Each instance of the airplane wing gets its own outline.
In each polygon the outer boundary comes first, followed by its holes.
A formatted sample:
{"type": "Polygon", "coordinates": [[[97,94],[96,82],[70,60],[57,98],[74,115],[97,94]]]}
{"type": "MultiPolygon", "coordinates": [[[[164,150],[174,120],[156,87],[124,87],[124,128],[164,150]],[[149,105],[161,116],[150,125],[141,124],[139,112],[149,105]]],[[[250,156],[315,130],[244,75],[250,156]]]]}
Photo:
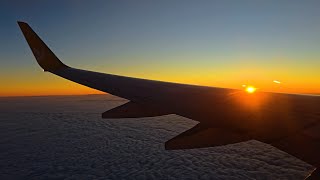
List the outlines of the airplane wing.
{"type": "MultiPolygon", "coordinates": [[[[320,157],[318,153],[320,149],[320,97],[313,96],[259,92],[251,94],[246,93],[240,90],[221,88],[190,85],[157,81],[101,73],[78,69],[70,67],[61,62],[40,38],[31,28],[27,23],[22,22],[18,22],[23,34],[33,53],[39,65],[46,71],[61,77],[80,84],[130,100],[129,102],[125,104],[110,110],[102,114],[102,118],[128,118],[154,116],[169,114],[175,114],[192,119],[199,122],[196,126],[173,138],[165,143],[165,149],[179,149],[198,148],[230,144],[253,139],[268,143],[301,159],[317,167],[320,166],[320,157]]],[[[314,174],[319,177],[318,169],[314,174]]]]}

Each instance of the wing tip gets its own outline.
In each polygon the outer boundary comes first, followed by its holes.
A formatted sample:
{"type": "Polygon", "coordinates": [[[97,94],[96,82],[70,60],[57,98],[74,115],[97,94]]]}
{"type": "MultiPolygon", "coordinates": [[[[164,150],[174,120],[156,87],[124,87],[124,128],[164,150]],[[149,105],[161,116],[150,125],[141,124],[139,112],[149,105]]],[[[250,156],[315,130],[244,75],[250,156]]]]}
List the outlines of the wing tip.
{"type": "Polygon", "coordinates": [[[20,25],[25,24],[27,25],[27,23],[23,21],[19,21],[19,19],[17,22],[19,25],[22,24],[20,25]]]}
{"type": "Polygon", "coordinates": [[[29,26],[28,23],[27,23],[23,21],[17,21],[17,23],[21,29],[25,27],[28,27],[29,26]]]}
{"type": "Polygon", "coordinates": [[[61,62],[55,55],[41,39],[32,29],[28,24],[28,23],[21,21],[17,21],[18,24],[22,32],[38,63],[43,69],[44,71],[48,71],[52,72],[62,68],[64,68],[68,67],[68,66],[61,62]]]}

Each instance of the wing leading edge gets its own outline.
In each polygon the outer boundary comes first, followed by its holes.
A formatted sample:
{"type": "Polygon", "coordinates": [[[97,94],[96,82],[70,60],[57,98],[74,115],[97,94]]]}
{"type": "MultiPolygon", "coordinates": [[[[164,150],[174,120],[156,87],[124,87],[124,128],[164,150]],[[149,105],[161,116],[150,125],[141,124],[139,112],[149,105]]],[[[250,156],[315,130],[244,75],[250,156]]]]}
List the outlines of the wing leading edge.
{"type": "MultiPolygon", "coordinates": [[[[238,90],[220,88],[197,86],[141,79],[101,73],[72,68],[62,63],[26,22],[17,22],[38,63],[44,70],[74,82],[130,100],[130,102],[108,111],[102,114],[102,118],[132,118],[173,114],[179,115],[201,122],[193,128],[173,138],[165,143],[165,149],[183,149],[207,147],[235,143],[247,140],[254,139],[269,143],[276,147],[289,153],[317,167],[320,166],[320,157],[317,152],[320,150],[320,139],[319,134],[320,128],[320,112],[319,114],[320,97],[315,98],[293,95],[285,95],[270,93],[255,93],[257,96],[266,97],[263,101],[252,96],[248,97],[238,90]],[[312,131],[314,133],[304,133],[311,127],[319,127],[318,130],[312,131]],[[250,104],[243,103],[250,98],[250,104]],[[259,108],[250,106],[253,104],[259,108]],[[243,101],[243,97],[248,98],[243,101]]],[[[319,169],[309,178],[320,178],[319,169]]]]}

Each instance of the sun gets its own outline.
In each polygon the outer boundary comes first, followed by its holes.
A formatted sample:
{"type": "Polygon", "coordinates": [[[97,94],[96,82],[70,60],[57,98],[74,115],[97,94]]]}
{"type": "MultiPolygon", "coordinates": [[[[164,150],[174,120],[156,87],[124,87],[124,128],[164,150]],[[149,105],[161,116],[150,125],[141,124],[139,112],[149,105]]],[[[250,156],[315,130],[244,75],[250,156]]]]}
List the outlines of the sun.
{"type": "Polygon", "coordinates": [[[250,93],[251,94],[255,92],[256,90],[256,88],[252,86],[247,86],[249,87],[245,87],[247,88],[245,89],[247,93],[250,93]]]}

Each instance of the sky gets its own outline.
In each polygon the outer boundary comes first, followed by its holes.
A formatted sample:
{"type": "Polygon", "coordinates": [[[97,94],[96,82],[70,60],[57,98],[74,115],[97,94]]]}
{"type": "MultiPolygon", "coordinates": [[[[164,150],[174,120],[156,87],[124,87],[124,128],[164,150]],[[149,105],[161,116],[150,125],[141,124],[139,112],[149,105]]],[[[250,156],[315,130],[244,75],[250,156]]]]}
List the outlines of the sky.
{"type": "Polygon", "coordinates": [[[241,89],[243,84],[255,86],[261,91],[313,94],[320,94],[320,1],[314,0],[297,1],[293,0],[271,0],[267,1],[259,0],[222,0],[218,1],[210,0],[140,0],[88,1],[76,0],[64,1],[60,0],[48,1],[10,1],[0,1],[0,96],[27,96],[102,93],[68,81],[48,73],[44,73],[37,64],[16,22],[23,21],[28,23],[59,58],[67,65],[78,68],[101,72],[141,78],[200,85],[241,89]],[[275,80],[282,83],[274,83],[275,80]]]}

